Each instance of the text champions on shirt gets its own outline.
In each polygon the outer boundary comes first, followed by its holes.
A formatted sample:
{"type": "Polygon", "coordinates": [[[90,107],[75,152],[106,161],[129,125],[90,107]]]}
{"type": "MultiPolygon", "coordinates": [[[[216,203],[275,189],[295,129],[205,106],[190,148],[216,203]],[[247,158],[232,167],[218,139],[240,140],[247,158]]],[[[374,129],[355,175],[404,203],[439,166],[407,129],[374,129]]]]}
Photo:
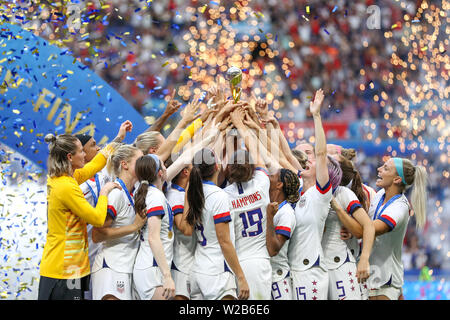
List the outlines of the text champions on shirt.
{"type": "Polygon", "coordinates": [[[232,200],[232,203],[233,209],[237,209],[247,205],[252,204],[262,199],[261,194],[260,196],[259,191],[256,192],[247,196],[242,197],[235,200],[232,200]]]}

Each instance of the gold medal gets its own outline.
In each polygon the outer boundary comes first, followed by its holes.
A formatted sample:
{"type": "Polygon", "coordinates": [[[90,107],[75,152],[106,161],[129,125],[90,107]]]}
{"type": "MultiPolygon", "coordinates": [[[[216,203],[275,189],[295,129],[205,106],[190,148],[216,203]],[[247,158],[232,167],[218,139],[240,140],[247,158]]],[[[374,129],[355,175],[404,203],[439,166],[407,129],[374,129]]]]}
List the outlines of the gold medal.
{"type": "Polygon", "coordinates": [[[168,238],[171,239],[172,239],[173,235],[173,233],[174,232],[170,231],[168,233],[168,238]]]}

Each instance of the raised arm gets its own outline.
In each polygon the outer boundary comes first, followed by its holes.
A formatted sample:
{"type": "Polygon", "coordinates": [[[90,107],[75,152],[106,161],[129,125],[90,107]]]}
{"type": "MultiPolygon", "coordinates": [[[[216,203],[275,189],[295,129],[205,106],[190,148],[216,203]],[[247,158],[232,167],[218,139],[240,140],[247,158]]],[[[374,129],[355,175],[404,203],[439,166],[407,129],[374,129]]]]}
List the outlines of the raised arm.
{"type": "Polygon", "coordinates": [[[323,127],[320,113],[322,104],[324,97],[322,89],[319,89],[316,93],[314,101],[310,101],[310,111],[313,117],[315,132],[315,140],[316,172],[316,177],[317,181],[321,187],[325,186],[329,182],[329,178],[327,164],[327,150],[325,133],[323,127]]]}
{"type": "Polygon", "coordinates": [[[194,101],[190,102],[186,107],[183,114],[182,119],[180,120],[175,128],[168,137],[158,150],[157,154],[160,158],[163,161],[167,160],[176,144],[181,134],[183,129],[190,123],[201,115],[195,115],[200,105],[200,101],[198,99],[194,99],[194,101]]]}
{"type": "Polygon", "coordinates": [[[216,135],[215,131],[212,129],[207,132],[203,134],[207,136],[197,139],[193,139],[195,140],[191,147],[185,150],[178,158],[167,170],[167,177],[166,181],[170,181],[187,165],[191,162],[196,152],[207,146],[209,143],[215,139],[216,135]]]}
{"type": "Polygon", "coordinates": [[[179,108],[182,104],[178,101],[174,99],[176,91],[176,89],[174,89],[172,93],[171,99],[169,101],[164,112],[161,116],[161,117],[156,120],[146,131],[156,131],[160,132],[162,129],[165,123],[179,108]]]}
{"type": "Polygon", "coordinates": [[[304,169],[293,154],[285,137],[283,133],[277,120],[273,117],[268,119],[267,126],[267,130],[274,130],[274,134],[278,137],[278,144],[280,147],[282,153],[286,159],[290,164],[292,166],[291,171],[296,172],[300,171],[304,169]]]}
{"type": "Polygon", "coordinates": [[[244,140],[247,149],[253,158],[256,162],[256,167],[266,167],[264,159],[261,156],[260,152],[258,152],[258,140],[248,129],[243,123],[244,115],[244,110],[241,108],[237,108],[230,114],[232,122],[237,129],[240,135],[244,140]]]}

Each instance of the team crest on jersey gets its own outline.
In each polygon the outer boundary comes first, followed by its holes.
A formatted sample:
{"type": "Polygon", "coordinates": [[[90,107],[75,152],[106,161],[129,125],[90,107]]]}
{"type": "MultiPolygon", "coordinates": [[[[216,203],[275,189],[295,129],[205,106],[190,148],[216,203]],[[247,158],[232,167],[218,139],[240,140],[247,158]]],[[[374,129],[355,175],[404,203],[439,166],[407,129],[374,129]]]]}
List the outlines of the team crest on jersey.
{"type": "Polygon", "coordinates": [[[306,197],[301,197],[299,200],[298,204],[300,208],[304,207],[306,203],[306,197]]]}
{"type": "Polygon", "coordinates": [[[124,291],[125,284],[124,281],[117,281],[117,291],[122,294],[124,291]]]}

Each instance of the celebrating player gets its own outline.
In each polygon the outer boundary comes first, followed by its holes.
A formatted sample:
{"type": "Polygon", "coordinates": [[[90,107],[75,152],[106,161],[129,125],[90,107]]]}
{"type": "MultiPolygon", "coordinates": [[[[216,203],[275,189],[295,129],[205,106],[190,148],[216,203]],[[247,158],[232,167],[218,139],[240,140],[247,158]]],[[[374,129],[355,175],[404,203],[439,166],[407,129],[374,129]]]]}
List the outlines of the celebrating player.
{"type": "Polygon", "coordinates": [[[120,145],[108,160],[108,171],[113,172],[116,177],[116,182],[121,186],[121,190],[114,190],[108,197],[108,215],[102,228],[93,228],[92,238],[94,242],[103,242],[102,246],[96,257],[92,270],[93,300],[132,300],[132,271],[139,244],[138,239],[138,232],[145,222],[145,217],[140,212],[136,212],[132,193],[134,185],[137,181],[135,170],[136,160],[143,155],[140,150],[130,145],[120,145]]]}
{"type": "Polygon", "coordinates": [[[142,300],[164,300],[173,298],[175,290],[175,285],[170,272],[170,266],[172,262],[173,252],[173,216],[171,208],[165,196],[161,190],[166,177],[166,168],[157,155],[149,154],[138,159],[136,163],[136,174],[139,179],[140,185],[135,197],[136,205],[136,210],[145,212],[148,218],[147,223],[141,231],[140,246],[136,259],[133,272],[133,281],[138,297],[142,300]]]}

